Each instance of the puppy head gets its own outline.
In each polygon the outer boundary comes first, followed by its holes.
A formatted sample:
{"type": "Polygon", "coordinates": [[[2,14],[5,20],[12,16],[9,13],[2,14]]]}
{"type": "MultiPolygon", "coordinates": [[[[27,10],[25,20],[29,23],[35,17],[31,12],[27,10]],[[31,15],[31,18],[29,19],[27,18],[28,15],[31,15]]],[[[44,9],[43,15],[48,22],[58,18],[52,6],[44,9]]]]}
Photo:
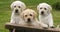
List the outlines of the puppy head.
{"type": "Polygon", "coordinates": [[[25,9],[27,10],[23,11],[21,15],[24,21],[30,23],[35,20],[36,16],[37,15],[35,11],[30,9],[25,9]]]}
{"type": "Polygon", "coordinates": [[[26,7],[24,3],[20,1],[16,1],[11,4],[11,9],[16,13],[21,13],[25,8],[26,10],[26,7]]]}
{"type": "Polygon", "coordinates": [[[49,4],[45,3],[42,3],[37,6],[37,10],[39,10],[39,14],[44,15],[49,14],[52,9],[52,8],[49,4]]]}

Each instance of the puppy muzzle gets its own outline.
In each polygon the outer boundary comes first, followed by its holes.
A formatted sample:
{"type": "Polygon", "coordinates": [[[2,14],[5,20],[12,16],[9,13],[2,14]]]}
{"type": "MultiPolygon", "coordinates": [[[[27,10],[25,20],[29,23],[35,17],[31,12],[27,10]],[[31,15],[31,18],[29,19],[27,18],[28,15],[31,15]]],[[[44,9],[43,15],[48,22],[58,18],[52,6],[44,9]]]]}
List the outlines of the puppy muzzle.
{"type": "Polygon", "coordinates": [[[15,13],[18,13],[18,9],[17,10],[16,8],[15,13]]]}
{"type": "Polygon", "coordinates": [[[30,23],[31,21],[30,17],[29,19],[28,17],[27,22],[30,23]]]}
{"type": "Polygon", "coordinates": [[[41,15],[45,14],[44,13],[44,11],[41,11],[41,15]]]}

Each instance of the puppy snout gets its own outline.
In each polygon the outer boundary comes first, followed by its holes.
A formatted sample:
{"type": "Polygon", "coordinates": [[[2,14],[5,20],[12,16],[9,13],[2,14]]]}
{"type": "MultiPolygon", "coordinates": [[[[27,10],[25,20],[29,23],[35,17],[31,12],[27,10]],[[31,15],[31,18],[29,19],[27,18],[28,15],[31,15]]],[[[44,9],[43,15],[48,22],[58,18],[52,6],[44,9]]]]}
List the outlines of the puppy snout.
{"type": "Polygon", "coordinates": [[[15,13],[18,13],[18,9],[17,10],[16,8],[15,13]]]}
{"type": "Polygon", "coordinates": [[[31,22],[30,18],[26,19],[29,21],[27,22],[31,22]]]}
{"type": "Polygon", "coordinates": [[[44,14],[44,11],[41,11],[41,14],[44,14]]]}

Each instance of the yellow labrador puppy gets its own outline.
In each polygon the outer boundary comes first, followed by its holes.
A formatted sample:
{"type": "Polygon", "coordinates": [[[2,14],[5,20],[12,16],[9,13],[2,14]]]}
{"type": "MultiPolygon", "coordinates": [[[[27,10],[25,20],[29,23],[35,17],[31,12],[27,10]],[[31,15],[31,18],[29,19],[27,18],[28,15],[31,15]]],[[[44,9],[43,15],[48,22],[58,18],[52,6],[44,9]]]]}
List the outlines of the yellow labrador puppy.
{"type": "Polygon", "coordinates": [[[39,27],[39,25],[36,15],[37,17],[37,13],[33,10],[31,9],[27,9],[21,13],[21,16],[24,21],[24,24],[30,26],[39,27]]]}

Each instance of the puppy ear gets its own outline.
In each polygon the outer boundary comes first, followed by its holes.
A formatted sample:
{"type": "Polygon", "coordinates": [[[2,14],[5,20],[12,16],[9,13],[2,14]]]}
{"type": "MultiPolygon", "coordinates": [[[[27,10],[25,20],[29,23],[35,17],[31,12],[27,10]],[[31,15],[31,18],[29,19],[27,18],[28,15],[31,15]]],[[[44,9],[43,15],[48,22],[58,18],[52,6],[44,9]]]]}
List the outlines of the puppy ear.
{"type": "Polygon", "coordinates": [[[38,4],[37,9],[39,12],[39,6],[38,4]]]}
{"type": "Polygon", "coordinates": [[[48,13],[50,13],[52,11],[52,7],[49,5],[48,9],[49,9],[48,13]]]}
{"type": "Polygon", "coordinates": [[[49,8],[51,12],[52,10],[52,8],[49,4],[49,8]]]}
{"type": "Polygon", "coordinates": [[[26,9],[26,6],[23,2],[21,6],[22,10],[22,11],[26,9]]]}
{"type": "Polygon", "coordinates": [[[21,18],[24,19],[24,13],[22,11],[21,16],[21,18]]]}
{"type": "Polygon", "coordinates": [[[13,5],[14,1],[10,6],[12,9],[14,5],[14,3],[13,5]]]}
{"type": "Polygon", "coordinates": [[[34,10],[33,15],[34,13],[34,18],[38,17],[37,16],[37,14],[34,10]]]}
{"type": "Polygon", "coordinates": [[[13,5],[14,2],[10,5],[11,9],[12,11],[13,9],[14,3],[13,5]]]}

